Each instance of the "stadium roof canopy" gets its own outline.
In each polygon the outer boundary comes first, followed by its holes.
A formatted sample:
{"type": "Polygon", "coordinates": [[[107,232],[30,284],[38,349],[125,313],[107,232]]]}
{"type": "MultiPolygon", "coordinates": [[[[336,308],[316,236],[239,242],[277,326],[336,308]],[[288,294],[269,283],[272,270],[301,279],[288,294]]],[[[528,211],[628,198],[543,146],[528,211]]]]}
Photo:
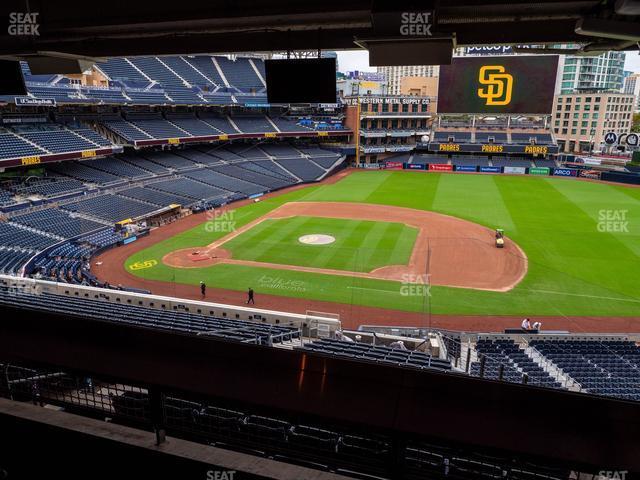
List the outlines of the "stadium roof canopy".
{"type": "Polygon", "coordinates": [[[33,55],[56,56],[63,54],[91,57],[203,53],[216,53],[357,48],[353,39],[375,40],[389,36],[389,14],[397,20],[403,11],[433,11],[435,35],[455,39],[455,45],[569,43],[592,44],[591,49],[610,50],[637,48],[640,6],[639,0],[576,0],[572,1],[540,0],[460,0],[407,2],[402,0],[215,0],[190,0],[186,2],[160,2],[153,0],[90,2],[83,0],[12,0],[2,3],[10,25],[18,23],[9,13],[37,12],[37,35],[15,35],[16,29],[2,27],[0,37],[0,57],[33,55]]]}

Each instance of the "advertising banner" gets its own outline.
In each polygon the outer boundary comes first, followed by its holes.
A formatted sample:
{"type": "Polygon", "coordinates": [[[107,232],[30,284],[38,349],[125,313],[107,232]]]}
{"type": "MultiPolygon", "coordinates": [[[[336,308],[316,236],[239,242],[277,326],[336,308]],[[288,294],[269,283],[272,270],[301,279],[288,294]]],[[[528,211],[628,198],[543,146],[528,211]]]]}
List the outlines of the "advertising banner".
{"type": "Polygon", "coordinates": [[[601,172],[596,170],[580,170],[578,174],[579,177],[584,178],[599,180],[601,179],[601,172]]]}
{"type": "Polygon", "coordinates": [[[558,145],[523,145],[501,144],[475,143],[449,143],[431,142],[429,145],[429,150],[437,152],[462,152],[485,153],[491,154],[514,153],[529,155],[545,155],[558,153],[558,145]]]}
{"type": "Polygon", "coordinates": [[[453,171],[453,165],[445,164],[429,164],[429,168],[427,168],[431,171],[453,171]]]}
{"type": "Polygon", "coordinates": [[[442,65],[440,71],[437,109],[439,113],[488,113],[550,114],[552,107],[555,83],[559,57],[555,55],[533,56],[519,55],[496,57],[467,57],[453,58],[451,65],[442,65]]]}
{"type": "Polygon", "coordinates": [[[526,168],[524,167],[518,167],[506,166],[504,167],[503,168],[503,172],[509,174],[525,174],[526,172],[526,168]]]}
{"type": "Polygon", "coordinates": [[[395,161],[390,161],[385,163],[385,169],[392,170],[402,170],[403,168],[403,162],[395,161]]]}
{"type": "Polygon", "coordinates": [[[553,171],[553,176],[572,177],[573,177],[577,176],[578,172],[579,171],[575,169],[563,168],[554,168],[553,171]]]}
{"type": "Polygon", "coordinates": [[[420,164],[409,163],[405,164],[405,169],[414,170],[426,170],[426,165],[424,164],[420,164]]]}
{"type": "Polygon", "coordinates": [[[483,173],[501,173],[501,167],[493,166],[481,166],[479,171],[483,173]]]}
{"type": "Polygon", "coordinates": [[[532,175],[549,175],[550,171],[550,168],[546,167],[534,167],[529,169],[529,174],[532,175]]]}
{"type": "Polygon", "coordinates": [[[455,167],[455,171],[468,172],[475,172],[477,171],[477,167],[476,166],[468,165],[456,165],[455,167]]]}

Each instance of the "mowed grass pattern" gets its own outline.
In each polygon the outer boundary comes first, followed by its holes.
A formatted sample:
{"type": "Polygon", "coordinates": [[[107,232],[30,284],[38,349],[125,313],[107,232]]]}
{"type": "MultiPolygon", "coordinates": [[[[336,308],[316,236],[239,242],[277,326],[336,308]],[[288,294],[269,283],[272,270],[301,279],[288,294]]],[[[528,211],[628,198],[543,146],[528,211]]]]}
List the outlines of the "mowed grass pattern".
{"type": "Polygon", "coordinates": [[[235,259],[357,272],[369,272],[377,268],[389,265],[403,265],[408,264],[419,229],[398,223],[297,216],[292,218],[278,219],[266,219],[222,246],[231,251],[235,259]],[[299,237],[311,234],[323,234],[333,236],[336,242],[326,245],[314,245],[304,244],[299,241],[299,237]]]}
{"type": "MultiPolygon", "coordinates": [[[[546,177],[370,171],[355,172],[334,184],[306,188],[235,210],[238,227],[285,203],[292,201],[346,201],[398,206],[439,212],[472,221],[493,228],[500,227],[523,248],[528,257],[529,269],[525,278],[514,290],[504,293],[432,286],[430,299],[402,295],[401,284],[394,282],[230,265],[219,265],[205,269],[174,269],[160,263],[151,269],[136,271],[137,275],[155,279],[195,285],[204,278],[207,284],[241,291],[251,284],[258,292],[411,311],[429,311],[436,314],[640,316],[640,189],[622,186],[546,177]],[[601,231],[602,215],[609,211],[626,216],[625,232],[601,231]],[[288,291],[269,279],[304,281],[305,288],[299,291],[288,291]]],[[[224,234],[208,233],[204,225],[137,253],[127,260],[126,264],[154,258],[160,260],[164,254],[179,248],[207,245],[224,234]]]]}

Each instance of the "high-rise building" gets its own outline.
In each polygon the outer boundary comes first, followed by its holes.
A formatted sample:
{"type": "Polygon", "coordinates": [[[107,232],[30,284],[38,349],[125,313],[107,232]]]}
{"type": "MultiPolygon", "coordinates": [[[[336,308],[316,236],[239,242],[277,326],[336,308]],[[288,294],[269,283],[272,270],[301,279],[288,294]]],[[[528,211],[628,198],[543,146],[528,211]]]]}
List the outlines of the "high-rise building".
{"type": "Polygon", "coordinates": [[[578,93],[583,91],[620,92],[623,86],[623,75],[625,59],[625,53],[612,51],[595,57],[568,55],[561,55],[559,63],[559,79],[556,89],[556,94],[565,94],[578,93]]]}
{"type": "Polygon", "coordinates": [[[561,152],[572,153],[587,152],[604,148],[604,137],[609,132],[614,132],[619,135],[629,132],[632,125],[632,111],[634,96],[617,92],[594,93],[584,93],[576,92],[569,94],[563,94],[555,96],[552,117],[554,133],[561,152]]]}
{"type": "Polygon", "coordinates": [[[439,74],[439,66],[427,65],[421,65],[417,66],[395,66],[377,67],[378,73],[384,74],[387,82],[387,93],[393,95],[399,95],[401,87],[401,79],[407,77],[437,77],[439,74]]]}
{"type": "Polygon", "coordinates": [[[635,96],[634,107],[634,112],[640,112],[640,73],[632,73],[626,77],[624,82],[623,93],[627,94],[631,94],[635,96]]]}

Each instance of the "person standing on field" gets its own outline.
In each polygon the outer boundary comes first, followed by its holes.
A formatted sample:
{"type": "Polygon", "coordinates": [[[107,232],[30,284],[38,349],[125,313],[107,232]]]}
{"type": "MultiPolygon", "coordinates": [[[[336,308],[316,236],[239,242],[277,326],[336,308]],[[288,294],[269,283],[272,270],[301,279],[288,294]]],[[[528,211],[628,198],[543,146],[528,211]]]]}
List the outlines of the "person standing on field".
{"type": "Polygon", "coordinates": [[[206,295],[206,285],[203,280],[202,282],[201,280],[200,284],[201,296],[204,298],[206,295]]]}
{"type": "Polygon", "coordinates": [[[255,304],[254,297],[254,292],[252,288],[250,286],[247,293],[248,295],[247,304],[252,303],[250,304],[255,304]]]}

